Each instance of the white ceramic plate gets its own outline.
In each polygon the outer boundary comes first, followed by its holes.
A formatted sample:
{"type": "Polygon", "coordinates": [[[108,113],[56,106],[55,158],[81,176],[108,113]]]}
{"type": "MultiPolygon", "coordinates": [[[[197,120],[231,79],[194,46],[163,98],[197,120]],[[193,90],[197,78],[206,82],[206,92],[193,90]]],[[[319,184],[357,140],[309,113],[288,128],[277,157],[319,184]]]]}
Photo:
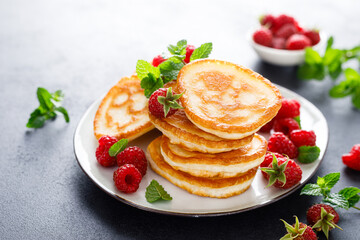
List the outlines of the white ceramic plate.
{"type": "MultiPolygon", "coordinates": [[[[129,194],[125,194],[117,190],[113,182],[113,173],[117,167],[110,168],[106,168],[99,165],[95,157],[95,151],[98,144],[93,134],[93,120],[101,99],[99,99],[90,106],[83,116],[78,125],[74,135],[74,149],[77,160],[80,166],[85,173],[99,187],[111,196],[125,203],[143,210],[173,215],[194,216],[207,216],[226,215],[251,210],[274,202],[290,194],[303,185],[314,175],[322,160],[327,147],[328,139],[328,128],[326,120],[322,113],[311,103],[302,97],[289,90],[279,86],[280,91],[285,98],[296,99],[301,103],[301,120],[302,128],[308,130],[314,130],[317,136],[317,144],[321,150],[319,159],[313,163],[309,164],[301,164],[303,175],[300,183],[292,188],[284,190],[273,187],[266,188],[266,182],[259,170],[250,188],[243,194],[225,199],[219,199],[203,197],[191,194],[184,190],[174,185],[155,173],[149,167],[147,173],[142,180],[139,188],[136,193],[129,194]],[[145,190],[153,178],[156,179],[174,199],[170,201],[160,201],[153,203],[148,203],[145,198],[145,190]]],[[[154,139],[161,134],[158,130],[154,130],[131,142],[130,145],[136,145],[146,151],[148,144],[154,139]]]]}

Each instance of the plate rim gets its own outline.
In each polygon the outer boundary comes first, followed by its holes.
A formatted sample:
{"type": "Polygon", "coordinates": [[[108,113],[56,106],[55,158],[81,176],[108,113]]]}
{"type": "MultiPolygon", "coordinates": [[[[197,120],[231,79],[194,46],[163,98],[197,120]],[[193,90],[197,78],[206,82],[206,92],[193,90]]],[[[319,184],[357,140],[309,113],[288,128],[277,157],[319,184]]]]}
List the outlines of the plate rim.
{"type": "Polygon", "coordinates": [[[291,190],[284,193],[276,197],[257,205],[245,208],[234,210],[228,211],[210,212],[190,213],[157,209],[144,206],[134,203],[116,194],[109,192],[106,188],[102,187],[98,180],[91,177],[85,170],[80,162],[76,153],[75,144],[75,139],[78,134],[81,125],[85,120],[85,118],[91,110],[94,105],[98,102],[100,98],[95,100],[91,104],[83,114],[80,120],[77,125],[73,135],[73,151],[77,162],[81,169],[85,174],[86,176],[90,178],[93,183],[107,194],[121,202],[138,209],[159,214],[169,215],[173,216],[190,217],[205,217],[226,216],[248,211],[263,207],[276,202],[288,196],[296,191],[301,187],[307,183],[315,174],[319,168],[323,160],[328,149],[329,137],[329,129],[327,121],[325,117],[321,111],[312,103],[304,97],[291,90],[274,83],[272,83],[282,91],[287,91],[299,98],[300,98],[313,107],[320,113],[320,115],[325,121],[327,133],[327,137],[325,149],[323,155],[318,164],[310,175],[304,182],[299,184],[291,190]]]}

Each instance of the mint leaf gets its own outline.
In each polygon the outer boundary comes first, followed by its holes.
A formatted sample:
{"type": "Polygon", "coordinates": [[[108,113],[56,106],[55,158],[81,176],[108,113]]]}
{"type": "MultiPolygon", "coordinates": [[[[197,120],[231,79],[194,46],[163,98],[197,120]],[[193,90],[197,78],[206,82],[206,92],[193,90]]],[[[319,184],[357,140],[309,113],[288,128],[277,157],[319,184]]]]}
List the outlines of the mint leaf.
{"type": "Polygon", "coordinates": [[[109,150],[109,154],[111,157],[115,157],[127,147],[128,141],[127,139],[121,139],[111,146],[109,150]]]}
{"type": "Polygon", "coordinates": [[[360,109],[360,86],[358,86],[356,91],[354,93],[352,97],[352,102],[355,107],[359,109],[360,109]]]}
{"type": "Polygon", "coordinates": [[[338,193],[341,195],[346,199],[347,199],[349,208],[354,206],[359,202],[360,198],[359,193],[360,193],[360,189],[355,187],[348,187],[343,189],[338,193]]]}
{"type": "Polygon", "coordinates": [[[337,173],[331,173],[324,176],[323,178],[325,182],[325,185],[324,186],[331,189],[339,180],[340,178],[340,174],[339,172],[337,173]]]}
{"type": "MultiPolygon", "coordinates": [[[[186,52],[187,42],[186,40],[182,40],[178,41],[176,45],[171,45],[171,43],[168,47],[168,51],[173,55],[185,55],[186,52]]],[[[185,59],[185,56],[184,57],[185,59]]]]}
{"type": "Polygon", "coordinates": [[[322,64],[323,61],[322,58],[319,53],[312,49],[312,48],[309,47],[305,49],[305,63],[312,65],[315,64],[322,64]]]}
{"type": "Polygon", "coordinates": [[[136,68],[136,72],[139,79],[141,80],[146,77],[147,77],[149,73],[153,74],[155,78],[159,78],[160,76],[160,72],[159,68],[153,66],[148,62],[144,60],[138,60],[137,63],[136,68]]]}
{"type": "Polygon", "coordinates": [[[331,193],[329,196],[323,199],[323,202],[328,204],[335,208],[341,207],[340,208],[348,209],[349,207],[348,200],[342,195],[338,193],[331,193]]]}
{"type": "Polygon", "coordinates": [[[148,73],[148,76],[145,77],[141,80],[140,85],[143,90],[144,88],[144,93],[147,98],[149,98],[153,92],[157,90],[158,89],[163,87],[163,82],[161,78],[156,78],[153,73],[148,73]]]}
{"type": "Polygon", "coordinates": [[[301,191],[300,195],[305,195],[316,196],[320,196],[322,195],[322,191],[320,190],[322,190],[319,185],[315,184],[308,184],[306,185],[305,185],[301,191]]]}
{"type": "Polygon", "coordinates": [[[190,61],[193,61],[198,59],[207,58],[210,54],[212,50],[212,43],[205,43],[200,46],[200,47],[195,49],[190,58],[190,61]]]}
{"type": "Polygon", "coordinates": [[[151,203],[161,199],[164,200],[172,200],[172,198],[156,180],[152,180],[148,187],[146,189],[145,196],[147,201],[151,203]]]}
{"type": "Polygon", "coordinates": [[[55,91],[52,95],[51,93],[53,99],[58,102],[61,102],[63,100],[64,96],[64,95],[61,90],[59,90],[55,91]]]}
{"type": "Polygon", "coordinates": [[[300,128],[301,129],[302,129],[301,124],[300,116],[295,117],[293,118],[298,124],[300,128]]]}
{"type": "Polygon", "coordinates": [[[327,42],[326,50],[328,50],[329,48],[333,48],[332,47],[334,40],[333,36],[330,36],[327,42]]]}
{"type": "Polygon", "coordinates": [[[305,63],[299,67],[297,72],[297,76],[299,79],[310,80],[310,79],[323,80],[325,77],[325,69],[323,65],[321,64],[309,64],[305,63]]]}
{"type": "Polygon", "coordinates": [[[46,110],[51,110],[54,105],[51,101],[52,95],[44,88],[39,87],[37,90],[37,97],[41,107],[46,110]]]}
{"type": "Polygon", "coordinates": [[[62,113],[66,122],[69,122],[70,120],[67,110],[63,107],[61,106],[57,107],[53,110],[60,112],[61,113],[62,113]]]}
{"type": "Polygon", "coordinates": [[[177,62],[177,63],[172,60],[168,59],[159,65],[160,71],[163,78],[164,83],[171,82],[169,81],[176,80],[179,72],[184,65],[182,62],[177,62]]]}
{"type": "Polygon", "coordinates": [[[26,123],[26,127],[31,128],[39,128],[43,126],[46,120],[39,109],[35,109],[31,114],[27,124],[26,123]]]}
{"type": "Polygon", "coordinates": [[[297,158],[299,162],[304,163],[311,163],[318,159],[318,158],[320,154],[320,148],[316,146],[302,146],[298,148],[299,152],[298,158],[297,158]]]}
{"type": "Polygon", "coordinates": [[[331,97],[336,98],[342,98],[352,94],[354,90],[353,81],[349,80],[346,80],[341,82],[337,85],[336,85],[330,89],[329,94],[331,97]]]}

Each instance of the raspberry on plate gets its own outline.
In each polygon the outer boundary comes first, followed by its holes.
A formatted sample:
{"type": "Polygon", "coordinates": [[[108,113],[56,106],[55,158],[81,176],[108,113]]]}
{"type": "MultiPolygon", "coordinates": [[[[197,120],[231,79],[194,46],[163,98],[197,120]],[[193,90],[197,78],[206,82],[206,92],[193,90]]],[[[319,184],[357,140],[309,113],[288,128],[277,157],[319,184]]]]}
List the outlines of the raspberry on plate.
{"type": "Polygon", "coordinates": [[[126,164],[133,164],[140,172],[143,177],[146,173],[147,169],[147,160],[144,151],[140,148],[136,146],[132,146],[127,148],[121,152],[116,156],[118,166],[120,167],[126,164]]]}
{"type": "Polygon", "coordinates": [[[192,54],[195,49],[196,48],[192,45],[187,45],[186,50],[186,56],[184,60],[185,63],[189,63],[190,62],[190,58],[192,54]]]}
{"type": "Polygon", "coordinates": [[[169,88],[160,88],[154,92],[152,94],[149,99],[149,110],[151,114],[159,118],[162,118],[167,117],[175,113],[177,110],[182,108],[182,107],[178,102],[177,100],[182,96],[182,92],[181,94],[174,94],[171,87],[169,88]]]}
{"type": "Polygon", "coordinates": [[[277,119],[282,118],[292,118],[296,117],[300,115],[300,104],[297,100],[293,99],[287,99],[283,98],[282,101],[282,105],[276,117],[277,119]]]}
{"type": "Polygon", "coordinates": [[[289,135],[292,131],[300,129],[300,127],[297,121],[292,118],[280,118],[282,119],[277,119],[275,120],[273,128],[275,132],[282,132],[286,135],[289,135]]]}
{"type": "Polygon", "coordinates": [[[268,29],[263,27],[263,28],[260,29],[254,32],[253,37],[254,42],[261,45],[269,47],[273,46],[272,45],[272,39],[273,37],[271,31],[268,29]]]}
{"type": "Polygon", "coordinates": [[[155,67],[157,67],[163,62],[167,60],[165,59],[160,55],[159,55],[155,57],[154,58],[152,62],[152,65],[155,67]]]}
{"type": "Polygon", "coordinates": [[[299,130],[295,130],[291,132],[290,133],[290,140],[294,143],[296,147],[305,146],[315,146],[316,144],[316,136],[314,132],[315,131],[299,130]]]}
{"type": "Polygon", "coordinates": [[[357,144],[353,146],[350,152],[350,153],[342,155],[342,160],[344,164],[350,168],[354,169],[355,170],[360,171],[360,144],[357,144]]]}
{"type": "MultiPolygon", "coordinates": [[[[269,165],[270,164],[271,164],[273,160],[273,158],[274,154],[276,158],[279,159],[284,159],[286,162],[287,158],[285,156],[278,153],[267,152],[263,161],[260,165],[260,168],[264,167],[268,167],[269,165]]],[[[268,174],[263,171],[260,172],[262,173],[264,177],[268,179],[267,176],[268,174]]]]}
{"type": "Polygon", "coordinates": [[[267,168],[261,168],[261,170],[266,174],[262,174],[266,177],[265,178],[269,180],[269,182],[268,186],[274,185],[274,186],[278,188],[287,189],[299,183],[302,177],[302,171],[299,165],[294,161],[290,159],[282,157],[278,159],[276,156],[272,159],[276,161],[271,163],[270,163],[267,168]]]}
{"type": "Polygon", "coordinates": [[[270,137],[268,141],[268,151],[275,152],[286,155],[290,158],[292,159],[297,157],[298,155],[298,150],[297,148],[291,140],[285,135],[281,132],[274,132],[270,137]]]}
{"type": "Polygon", "coordinates": [[[286,49],[291,50],[301,50],[307,47],[311,46],[311,42],[309,38],[301,34],[293,34],[287,39],[286,44],[286,49]]]}
{"type": "Polygon", "coordinates": [[[116,163],[116,158],[109,155],[109,150],[113,144],[114,144],[118,141],[115,137],[109,136],[103,136],[97,141],[99,142],[99,146],[97,147],[95,155],[96,155],[96,158],[100,165],[107,167],[114,166],[116,163]]]}
{"type": "Polygon", "coordinates": [[[131,193],[136,192],[142,179],[142,176],[140,172],[134,165],[130,164],[125,164],[117,169],[114,173],[113,178],[115,185],[119,191],[126,193],[131,193]]]}
{"type": "Polygon", "coordinates": [[[262,132],[270,132],[270,131],[273,127],[275,119],[272,119],[271,121],[267,123],[263,126],[261,127],[259,131],[262,132]]]}

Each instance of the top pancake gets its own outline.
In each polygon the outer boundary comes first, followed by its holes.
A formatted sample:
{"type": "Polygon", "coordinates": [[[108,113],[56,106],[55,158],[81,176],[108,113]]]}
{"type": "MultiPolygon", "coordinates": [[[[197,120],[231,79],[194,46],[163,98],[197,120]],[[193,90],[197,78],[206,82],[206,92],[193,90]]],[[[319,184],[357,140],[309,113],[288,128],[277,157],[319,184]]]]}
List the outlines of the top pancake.
{"type": "Polygon", "coordinates": [[[97,139],[104,135],[108,135],[113,136],[119,139],[123,138],[127,138],[128,140],[132,140],[141,135],[155,128],[149,119],[147,105],[148,99],[144,96],[144,92],[140,85],[140,80],[135,76],[121,78],[118,83],[113,87],[109,91],[102,101],[96,113],[94,120],[94,133],[97,139]]]}
{"type": "Polygon", "coordinates": [[[193,62],[183,67],[178,75],[177,84],[177,91],[180,92],[186,91],[180,100],[185,109],[186,116],[197,126],[205,131],[226,139],[241,139],[254,133],[273,118],[277,113],[281,106],[281,95],[278,89],[265,78],[249,69],[243,67],[232,63],[223,61],[206,59],[193,62]]]}

